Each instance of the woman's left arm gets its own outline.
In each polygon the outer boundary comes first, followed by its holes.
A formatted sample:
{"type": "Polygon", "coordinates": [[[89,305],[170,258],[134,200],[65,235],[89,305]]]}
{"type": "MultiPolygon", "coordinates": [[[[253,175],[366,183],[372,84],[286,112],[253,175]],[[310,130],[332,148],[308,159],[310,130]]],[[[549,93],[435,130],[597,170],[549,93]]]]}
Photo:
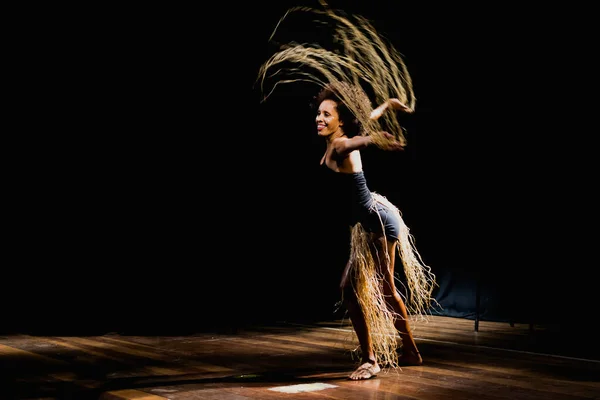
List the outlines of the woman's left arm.
{"type": "Polygon", "coordinates": [[[410,108],[403,103],[397,98],[391,98],[386,101],[373,110],[370,115],[370,120],[376,120],[381,117],[386,110],[391,107],[395,110],[402,111],[408,113],[412,113],[415,111],[410,108]]]}

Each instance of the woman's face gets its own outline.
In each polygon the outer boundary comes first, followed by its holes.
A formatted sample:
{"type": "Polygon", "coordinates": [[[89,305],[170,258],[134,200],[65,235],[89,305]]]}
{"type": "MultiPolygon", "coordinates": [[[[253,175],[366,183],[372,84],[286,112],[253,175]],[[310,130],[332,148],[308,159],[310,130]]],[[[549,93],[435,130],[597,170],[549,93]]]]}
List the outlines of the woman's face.
{"type": "Polygon", "coordinates": [[[318,135],[323,137],[327,137],[338,131],[339,127],[343,125],[343,122],[339,120],[339,115],[337,109],[337,102],[328,99],[323,101],[319,106],[316,117],[316,121],[317,125],[318,135]]]}

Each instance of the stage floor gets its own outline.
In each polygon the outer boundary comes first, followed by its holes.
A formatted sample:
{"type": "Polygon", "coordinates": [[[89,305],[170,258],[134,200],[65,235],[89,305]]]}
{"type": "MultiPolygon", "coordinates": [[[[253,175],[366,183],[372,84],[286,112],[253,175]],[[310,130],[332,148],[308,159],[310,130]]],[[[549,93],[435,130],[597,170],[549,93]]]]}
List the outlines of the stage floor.
{"type": "Polygon", "coordinates": [[[424,365],[383,370],[376,378],[364,381],[349,381],[347,376],[357,363],[350,351],[357,343],[347,320],[324,321],[319,323],[283,322],[218,331],[181,335],[127,335],[116,333],[82,336],[49,336],[18,334],[0,336],[0,399],[145,399],[209,399],[232,400],[261,399],[486,399],[600,399],[600,359],[596,343],[559,343],[564,334],[547,326],[503,323],[481,321],[477,332],[472,320],[431,315],[427,322],[413,322],[415,336],[424,360],[424,365]]]}

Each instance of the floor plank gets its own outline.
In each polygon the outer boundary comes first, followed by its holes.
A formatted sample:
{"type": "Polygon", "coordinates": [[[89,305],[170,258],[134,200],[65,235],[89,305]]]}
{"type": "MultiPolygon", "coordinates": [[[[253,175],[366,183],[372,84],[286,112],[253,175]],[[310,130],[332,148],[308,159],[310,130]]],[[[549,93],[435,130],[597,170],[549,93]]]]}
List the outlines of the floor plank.
{"type": "Polygon", "coordinates": [[[600,399],[600,360],[594,343],[578,343],[575,349],[565,349],[558,345],[561,334],[551,326],[534,326],[482,321],[477,332],[473,328],[473,321],[449,317],[431,316],[427,321],[413,321],[417,341],[425,362],[422,366],[385,369],[375,378],[358,382],[347,380],[347,374],[358,364],[352,352],[357,343],[349,321],[283,322],[241,327],[233,332],[204,332],[186,335],[123,335],[115,333],[92,336],[40,336],[21,334],[0,336],[0,399],[38,400],[45,399],[159,400],[208,399],[235,400],[262,399],[478,399],[489,400],[516,399],[600,399]]]}

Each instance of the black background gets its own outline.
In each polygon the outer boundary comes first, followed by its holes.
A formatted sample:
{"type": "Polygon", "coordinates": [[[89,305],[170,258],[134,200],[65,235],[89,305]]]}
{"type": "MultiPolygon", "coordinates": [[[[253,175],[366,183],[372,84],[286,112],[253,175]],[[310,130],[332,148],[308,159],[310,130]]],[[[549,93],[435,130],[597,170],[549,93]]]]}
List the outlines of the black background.
{"type": "MultiPolygon", "coordinates": [[[[14,205],[4,269],[5,330],[164,332],[235,326],[267,319],[326,318],[334,314],[339,276],[347,253],[347,228],[327,218],[331,202],[321,196],[322,173],[318,164],[325,146],[316,136],[312,111],[307,107],[316,88],[298,83],[281,88],[264,104],[254,82],[261,64],[275,49],[267,39],[285,10],[294,5],[318,6],[317,2],[286,2],[267,4],[127,7],[80,9],[66,17],[58,10],[29,10],[18,15],[33,28],[19,31],[26,44],[18,57],[22,88],[14,103],[21,122],[8,194],[14,205]]],[[[596,262],[593,253],[595,176],[587,93],[591,91],[586,59],[590,50],[586,10],[538,8],[533,10],[507,5],[470,6],[377,2],[330,2],[330,6],[368,17],[405,57],[417,98],[416,113],[406,119],[409,147],[398,155],[367,148],[362,157],[371,188],[384,194],[400,207],[423,257],[440,279],[438,297],[447,315],[473,318],[475,289],[481,286],[484,318],[550,321],[567,325],[590,318],[596,262]]]]}

